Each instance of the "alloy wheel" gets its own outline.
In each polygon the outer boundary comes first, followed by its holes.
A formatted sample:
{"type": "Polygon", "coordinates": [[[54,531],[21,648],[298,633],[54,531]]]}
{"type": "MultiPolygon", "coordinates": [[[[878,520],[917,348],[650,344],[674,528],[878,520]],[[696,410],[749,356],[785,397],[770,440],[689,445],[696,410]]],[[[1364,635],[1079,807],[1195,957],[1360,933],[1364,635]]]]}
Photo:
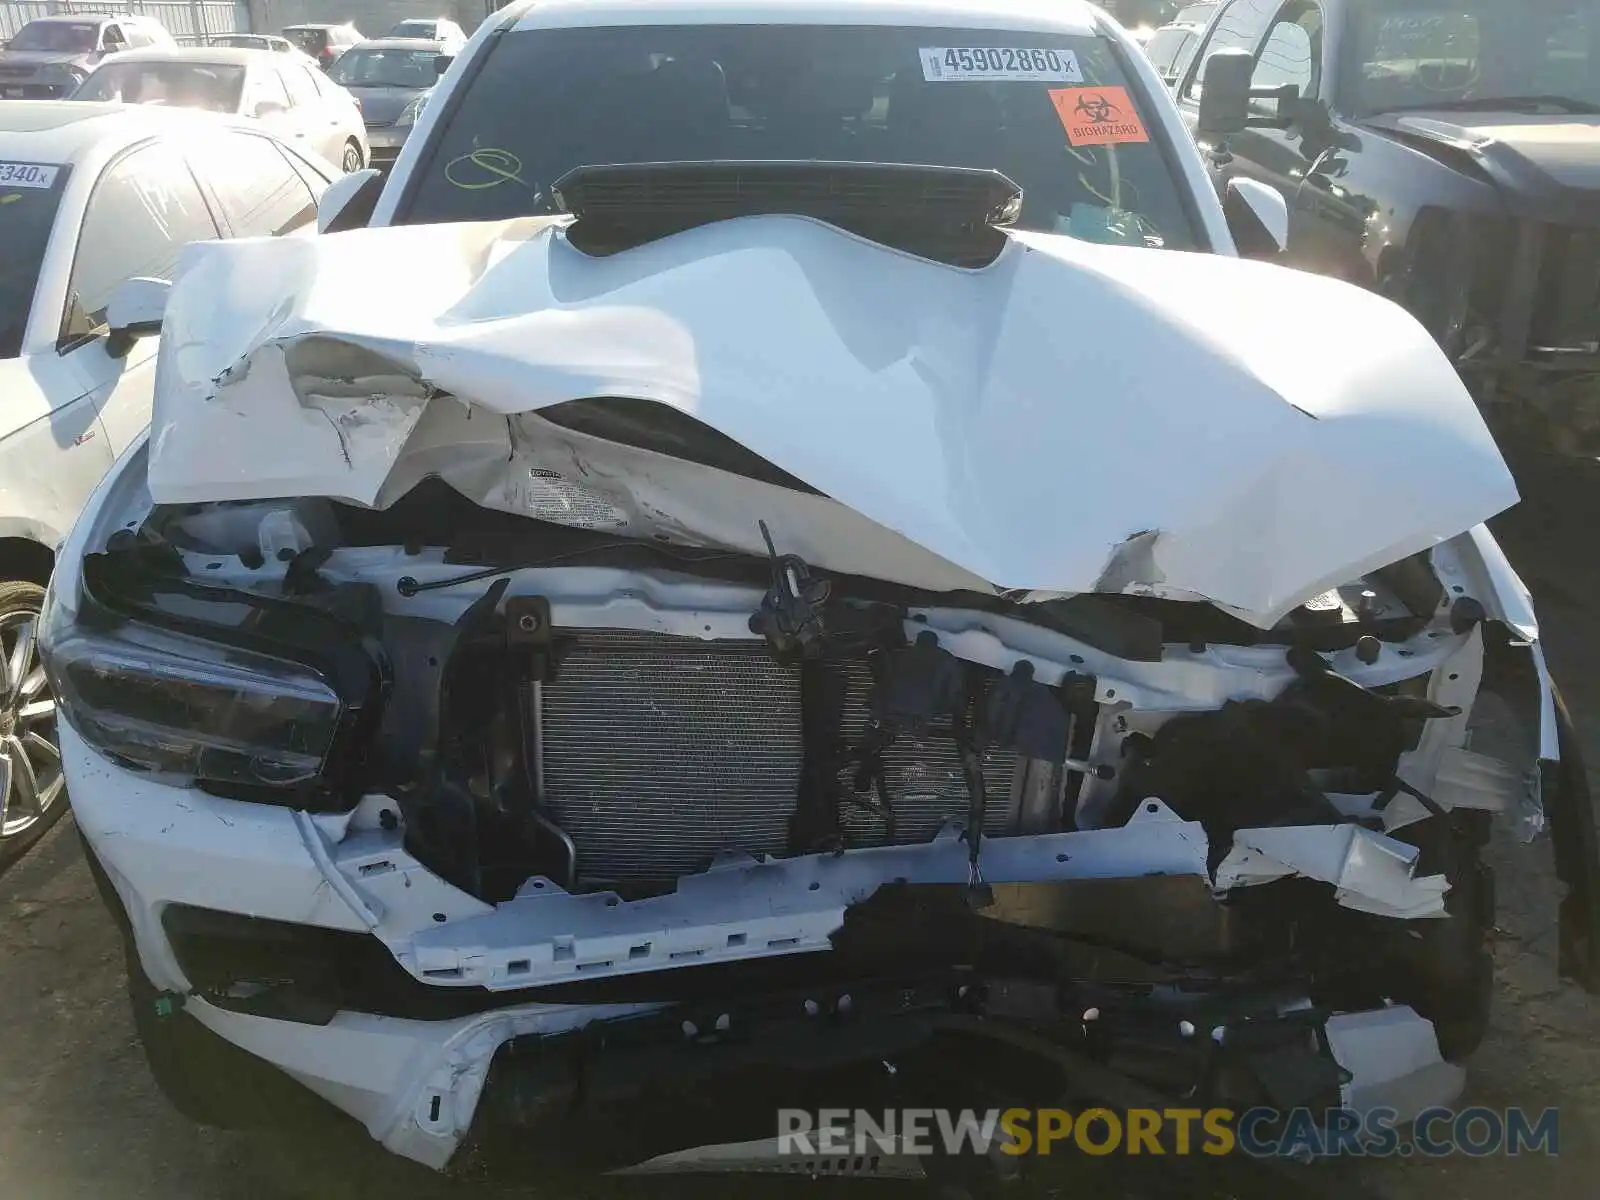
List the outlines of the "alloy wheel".
{"type": "Polygon", "coordinates": [[[0,616],[0,844],[22,836],[51,815],[64,794],[64,776],[56,735],[56,709],[37,650],[37,613],[22,611],[0,616]]]}

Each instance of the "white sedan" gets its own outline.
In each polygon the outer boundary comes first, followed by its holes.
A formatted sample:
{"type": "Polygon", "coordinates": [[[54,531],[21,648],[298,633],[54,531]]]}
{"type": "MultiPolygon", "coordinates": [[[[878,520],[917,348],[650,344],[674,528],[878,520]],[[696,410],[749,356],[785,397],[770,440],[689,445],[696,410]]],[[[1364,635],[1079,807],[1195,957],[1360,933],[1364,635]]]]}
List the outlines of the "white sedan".
{"type": "Polygon", "coordinates": [[[75,100],[196,108],[259,120],[275,134],[340,166],[346,172],[360,169],[370,157],[362,114],[351,95],[306,60],[272,51],[209,47],[153,47],[119,54],[106,58],[70,97],[75,100]]]}
{"type": "MultiPolygon", "coordinates": [[[[392,1151],[433,1167],[502,1137],[539,1164],[863,1174],[908,1156],[882,1128],[828,1163],[773,1108],[807,1095],[868,1112],[930,1094],[959,1107],[1031,1086],[1012,1054],[1041,1050],[1040,1081],[1080,1054],[1090,1005],[1112,1068],[1244,1110],[1290,1078],[1336,1129],[1377,1110],[1396,1126],[1455,1100],[1490,1017],[1494,879],[1480,852],[1494,813],[1552,833],[1563,883],[1561,970],[1600,991],[1600,869],[1586,772],[1550,675],[1530,598],[1483,522],[1517,501],[1515,484],[1456,369],[1420,324],[1365,288],[1259,261],[1287,240],[1285,197],[1242,177],[1219,192],[1158,72],[1105,12],[1079,0],[518,0],[491,13],[439,82],[387,178],[356,172],[329,186],[314,239],[211,244],[191,251],[163,306],[152,284],[136,323],[163,322],[152,433],[117,464],[62,547],[41,629],[77,826],[126,949],[135,1024],[157,1083],[180,1111],[219,1125],[275,1119],[269,1088],[303,1084],[392,1151]],[[1497,746],[1473,737],[1477,701],[1528,731],[1497,746]]],[[[1251,56],[1216,54],[1207,68],[1200,128],[1222,135],[1249,121],[1251,56]]]]}
{"type": "Polygon", "coordinates": [[[53,101],[19,101],[0,105],[0,484],[0,863],[24,851],[64,809],[52,703],[34,655],[34,628],[57,546],[100,477],[150,422],[157,339],[109,333],[106,314],[114,289],[130,277],[169,278],[186,244],[223,237],[311,231],[317,202],[334,171],[253,128],[194,114],[53,101]]]}

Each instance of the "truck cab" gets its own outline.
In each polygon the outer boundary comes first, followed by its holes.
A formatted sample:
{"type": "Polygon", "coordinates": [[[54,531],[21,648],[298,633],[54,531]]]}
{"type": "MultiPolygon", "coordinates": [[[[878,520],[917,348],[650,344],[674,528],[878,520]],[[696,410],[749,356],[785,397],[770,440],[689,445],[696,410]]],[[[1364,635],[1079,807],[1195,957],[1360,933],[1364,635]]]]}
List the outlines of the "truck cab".
{"type": "Polygon", "coordinates": [[[1371,287],[1401,304],[1426,325],[1458,367],[1498,432],[1571,454],[1593,454],[1600,444],[1600,156],[1600,12],[1584,0],[1533,0],[1514,6],[1483,0],[1229,0],[1214,14],[1188,67],[1172,84],[1181,112],[1206,149],[1219,188],[1244,177],[1277,187],[1290,202],[1289,263],[1371,287]],[[1218,56],[1249,57],[1248,91],[1229,127],[1202,129],[1200,117],[1209,69],[1218,56]]]}

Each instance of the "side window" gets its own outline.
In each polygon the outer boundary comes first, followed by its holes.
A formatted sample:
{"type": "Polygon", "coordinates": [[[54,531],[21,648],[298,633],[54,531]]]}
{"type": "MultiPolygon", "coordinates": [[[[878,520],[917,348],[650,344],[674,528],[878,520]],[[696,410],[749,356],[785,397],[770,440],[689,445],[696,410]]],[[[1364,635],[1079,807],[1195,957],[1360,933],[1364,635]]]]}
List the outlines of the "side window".
{"type": "Polygon", "coordinates": [[[242,111],[246,115],[257,116],[269,111],[274,107],[283,112],[289,108],[289,98],[283,83],[275,70],[252,70],[242,111]]]}
{"type": "Polygon", "coordinates": [[[321,102],[318,89],[305,70],[297,65],[277,69],[285,84],[292,105],[296,107],[315,107],[321,102]]]}
{"type": "Polygon", "coordinates": [[[1201,93],[1206,64],[1214,53],[1223,49],[1242,49],[1254,54],[1263,39],[1272,20],[1283,7],[1283,0],[1235,0],[1223,12],[1212,27],[1209,39],[1201,52],[1199,65],[1183,95],[1183,99],[1198,99],[1201,93]]]}
{"type": "Polygon", "coordinates": [[[161,143],[140,148],[117,161],[101,176],[88,203],[72,268],[68,309],[62,332],[67,337],[86,335],[102,324],[112,290],[129,277],[146,276],[170,279],[184,245],[220,236],[199,189],[179,151],[161,143]]]}
{"type": "MultiPolygon", "coordinates": [[[[1321,14],[1317,8],[1301,11],[1294,19],[1281,20],[1273,26],[1261,50],[1252,78],[1252,89],[1274,89],[1292,85],[1297,87],[1301,96],[1316,96],[1320,76],[1321,14]]],[[[1276,101],[1258,99],[1251,102],[1254,111],[1270,114],[1276,107],[1276,101]]]]}
{"type": "Polygon", "coordinates": [[[127,48],[128,41],[119,25],[111,24],[104,28],[102,36],[102,44],[107,51],[117,51],[127,48]]]}
{"type": "Polygon", "coordinates": [[[1193,41],[1195,35],[1189,30],[1173,28],[1156,33],[1146,47],[1147,54],[1159,73],[1172,82],[1170,75],[1185,47],[1193,41]]]}
{"type": "Polygon", "coordinates": [[[316,199],[308,185],[270,139],[246,134],[221,135],[193,157],[194,164],[215,192],[234,236],[276,236],[289,233],[315,219],[316,199]]]}

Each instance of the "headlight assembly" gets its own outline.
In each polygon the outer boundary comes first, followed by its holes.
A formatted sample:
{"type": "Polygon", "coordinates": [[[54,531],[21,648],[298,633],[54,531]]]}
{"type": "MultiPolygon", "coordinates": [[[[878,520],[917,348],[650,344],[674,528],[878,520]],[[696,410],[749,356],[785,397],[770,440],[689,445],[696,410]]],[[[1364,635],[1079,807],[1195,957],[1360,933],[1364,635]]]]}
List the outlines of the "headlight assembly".
{"type": "Polygon", "coordinates": [[[428,94],[424,93],[416,98],[407,105],[395,122],[396,126],[412,126],[421,114],[426,104],[428,94]]]}
{"type": "Polygon", "coordinates": [[[140,549],[92,555],[83,561],[78,609],[48,611],[41,630],[41,652],[60,712],[91,747],[123,767],[150,773],[165,781],[319,810],[345,808],[354,799],[366,736],[386,690],[387,668],[376,638],[364,637],[360,587],[343,596],[342,614],[324,605],[206,585],[137,565],[140,549]]]}

